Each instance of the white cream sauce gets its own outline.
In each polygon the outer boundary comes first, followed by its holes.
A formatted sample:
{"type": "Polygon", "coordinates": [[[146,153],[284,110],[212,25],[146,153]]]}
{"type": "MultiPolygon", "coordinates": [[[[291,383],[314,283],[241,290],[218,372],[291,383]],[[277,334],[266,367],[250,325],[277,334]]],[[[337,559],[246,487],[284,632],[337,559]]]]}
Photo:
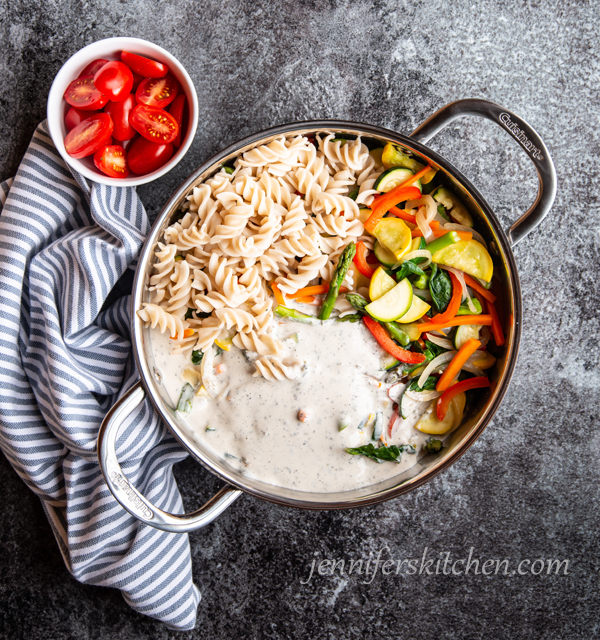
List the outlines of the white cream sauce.
{"type": "MultiPolygon", "coordinates": [[[[216,376],[219,386],[215,399],[195,396],[193,409],[189,415],[179,413],[198,439],[233,466],[249,476],[277,486],[311,492],[333,492],[357,489],[393,477],[416,464],[417,455],[404,452],[400,462],[377,462],[361,455],[350,455],[344,449],[372,443],[373,423],[361,430],[357,426],[370,414],[383,413],[384,436],[387,444],[413,444],[418,452],[429,437],[413,428],[428,403],[414,403],[414,412],[396,428],[393,438],[388,438],[388,424],[394,407],[387,394],[386,374],[381,365],[386,355],[362,323],[346,323],[331,321],[310,325],[289,321],[280,321],[277,337],[284,340],[288,352],[282,359],[301,361],[301,374],[296,380],[269,381],[261,377],[253,377],[254,367],[247,360],[257,356],[233,347],[215,358],[215,365],[222,364],[225,370],[216,376]],[[301,409],[308,414],[307,422],[300,422],[297,415],[301,409]],[[342,420],[350,423],[346,429],[338,430],[342,420]]],[[[191,366],[189,357],[171,354],[172,342],[156,329],[150,331],[155,364],[174,407],[183,386],[182,370],[191,366]]]]}

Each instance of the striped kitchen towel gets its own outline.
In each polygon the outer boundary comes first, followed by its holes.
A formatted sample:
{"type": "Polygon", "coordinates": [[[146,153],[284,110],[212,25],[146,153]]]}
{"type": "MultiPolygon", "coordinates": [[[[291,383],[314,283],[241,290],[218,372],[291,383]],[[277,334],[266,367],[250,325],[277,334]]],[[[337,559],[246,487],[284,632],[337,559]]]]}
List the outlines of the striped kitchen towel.
{"type": "MultiPolygon", "coordinates": [[[[106,412],[138,378],[130,349],[128,295],[106,308],[102,305],[117,282],[137,258],[150,224],[134,188],[88,184],[84,178],[67,167],[54,147],[45,122],[38,127],[14,179],[0,185],[1,204],[0,227],[0,447],[22,480],[40,497],[68,569],[80,582],[119,588],[130,607],[180,630],[194,628],[200,595],[192,580],[190,547],[187,535],[165,533],[140,523],[119,506],[105,484],[96,459],[96,435],[106,412]]],[[[173,465],[187,456],[157,417],[146,400],[124,425],[116,447],[119,458],[130,479],[151,501],[164,510],[183,514],[182,502],[172,471],[173,465]]]]}

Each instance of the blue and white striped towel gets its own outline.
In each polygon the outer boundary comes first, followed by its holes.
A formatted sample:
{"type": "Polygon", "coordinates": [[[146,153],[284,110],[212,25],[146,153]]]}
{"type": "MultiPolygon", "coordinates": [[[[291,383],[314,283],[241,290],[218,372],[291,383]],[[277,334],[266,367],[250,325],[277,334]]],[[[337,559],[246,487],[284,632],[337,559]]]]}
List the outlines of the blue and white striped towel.
{"type": "MultiPolygon", "coordinates": [[[[101,309],[110,291],[136,258],[150,226],[146,214],[134,188],[93,185],[67,167],[54,147],[44,121],[36,131],[15,178],[1,184],[0,249],[0,447],[24,482],[40,497],[69,571],[81,582],[119,588],[132,608],[181,630],[194,628],[200,593],[193,583],[188,535],[165,533],[139,523],[115,502],[101,475],[95,452],[98,429],[108,409],[137,379],[130,350],[128,297],[120,299],[108,309],[101,309]]],[[[117,454],[129,478],[154,504],[170,512],[183,513],[183,504],[171,470],[174,464],[187,456],[157,417],[146,400],[124,426],[117,445],[117,454]]]]}

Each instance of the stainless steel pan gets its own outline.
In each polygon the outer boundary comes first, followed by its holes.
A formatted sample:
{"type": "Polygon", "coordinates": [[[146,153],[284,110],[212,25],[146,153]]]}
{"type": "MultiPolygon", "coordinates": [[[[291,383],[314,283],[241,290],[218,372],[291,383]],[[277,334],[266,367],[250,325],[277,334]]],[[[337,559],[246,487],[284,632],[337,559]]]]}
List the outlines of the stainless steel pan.
{"type": "Polygon", "coordinates": [[[139,520],[159,529],[174,532],[190,531],[208,524],[244,492],[281,505],[312,509],[340,509],[372,504],[396,497],[419,486],[456,461],[476,440],[493,417],[508,387],[516,361],[520,339],[522,315],[522,297],[512,247],[534,229],[549,212],[556,194],[556,175],[548,150],[534,129],[513,113],[495,104],[481,100],[461,100],[448,105],[438,111],[408,136],[374,126],[344,121],[315,121],[286,124],[250,136],[228,147],[200,166],[177,190],[164,207],[148,238],[139,260],[132,297],[132,345],[141,380],[110,410],[103,423],[98,438],[98,459],[109,489],[122,506],[139,520]],[[493,381],[491,394],[445,442],[447,448],[438,456],[422,456],[415,466],[393,478],[368,487],[338,493],[308,493],[277,487],[243,475],[206,447],[177,416],[155,369],[149,341],[149,332],[134,312],[146,298],[146,285],[152,270],[153,251],[163,232],[193,186],[211,176],[222,163],[234,158],[248,149],[283,135],[308,134],[326,130],[390,141],[411,150],[415,157],[439,169],[438,176],[460,196],[473,215],[476,229],[485,237],[491,249],[503,299],[503,323],[507,336],[504,352],[490,375],[493,381]],[[120,466],[115,451],[115,444],[121,423],[145,397],[149,397],[159,414],[184,447],[203,465],[225,481],[225,486],[198,511],[184,515],[169,514],[156,508],[131,485],[120,466]],[[424,144],[451,121],[466,115],[473,115],[489,119],[507,131],[522,147],[532,160],[539,178],[539,190],[534,204],[505,232],[488,204],[474,186],[451,164],[424,144]]]}

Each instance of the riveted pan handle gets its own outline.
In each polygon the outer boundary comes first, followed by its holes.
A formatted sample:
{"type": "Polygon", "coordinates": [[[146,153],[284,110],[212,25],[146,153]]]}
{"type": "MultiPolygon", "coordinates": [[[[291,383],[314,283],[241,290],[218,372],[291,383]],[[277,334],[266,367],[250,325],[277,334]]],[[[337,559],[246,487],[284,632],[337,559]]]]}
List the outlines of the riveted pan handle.
{"type": "Polygon", "coordinates": [[[139,381],[135,386],[122,397],[112,408],[104,419],[99,432],[97,444],[98,460],[108,487],[119,504],[136,518],[151,526],[164,531],[179,533],[193,531],[209,524],[240,496],[242,492],[230,486],[226,485],[202,507],[193,513],[182,515],[170,514],[155,507],[129,482],[117,460],[115,444],[120,427],[129,414],[144,400],[146,394],[139,381]]]}
{"type": "Polygon", "coordinates": [[[539,181],[539,187],[536,199],[530,208],[511,227],[508,234],[511,245],[514,246],[540,224],[550,210],[554,201],[557,187],[556,174],[553,162],[546,146],[534,129],[525,121],[510,111],[494,103],[478,99],[465,99],[448,104],[435,113],[418,127],[410,136],[424,144],[452,121],[462,116],[473,115],[491,120],[510,133],[528,154],[535,166],[539,181]]]}

